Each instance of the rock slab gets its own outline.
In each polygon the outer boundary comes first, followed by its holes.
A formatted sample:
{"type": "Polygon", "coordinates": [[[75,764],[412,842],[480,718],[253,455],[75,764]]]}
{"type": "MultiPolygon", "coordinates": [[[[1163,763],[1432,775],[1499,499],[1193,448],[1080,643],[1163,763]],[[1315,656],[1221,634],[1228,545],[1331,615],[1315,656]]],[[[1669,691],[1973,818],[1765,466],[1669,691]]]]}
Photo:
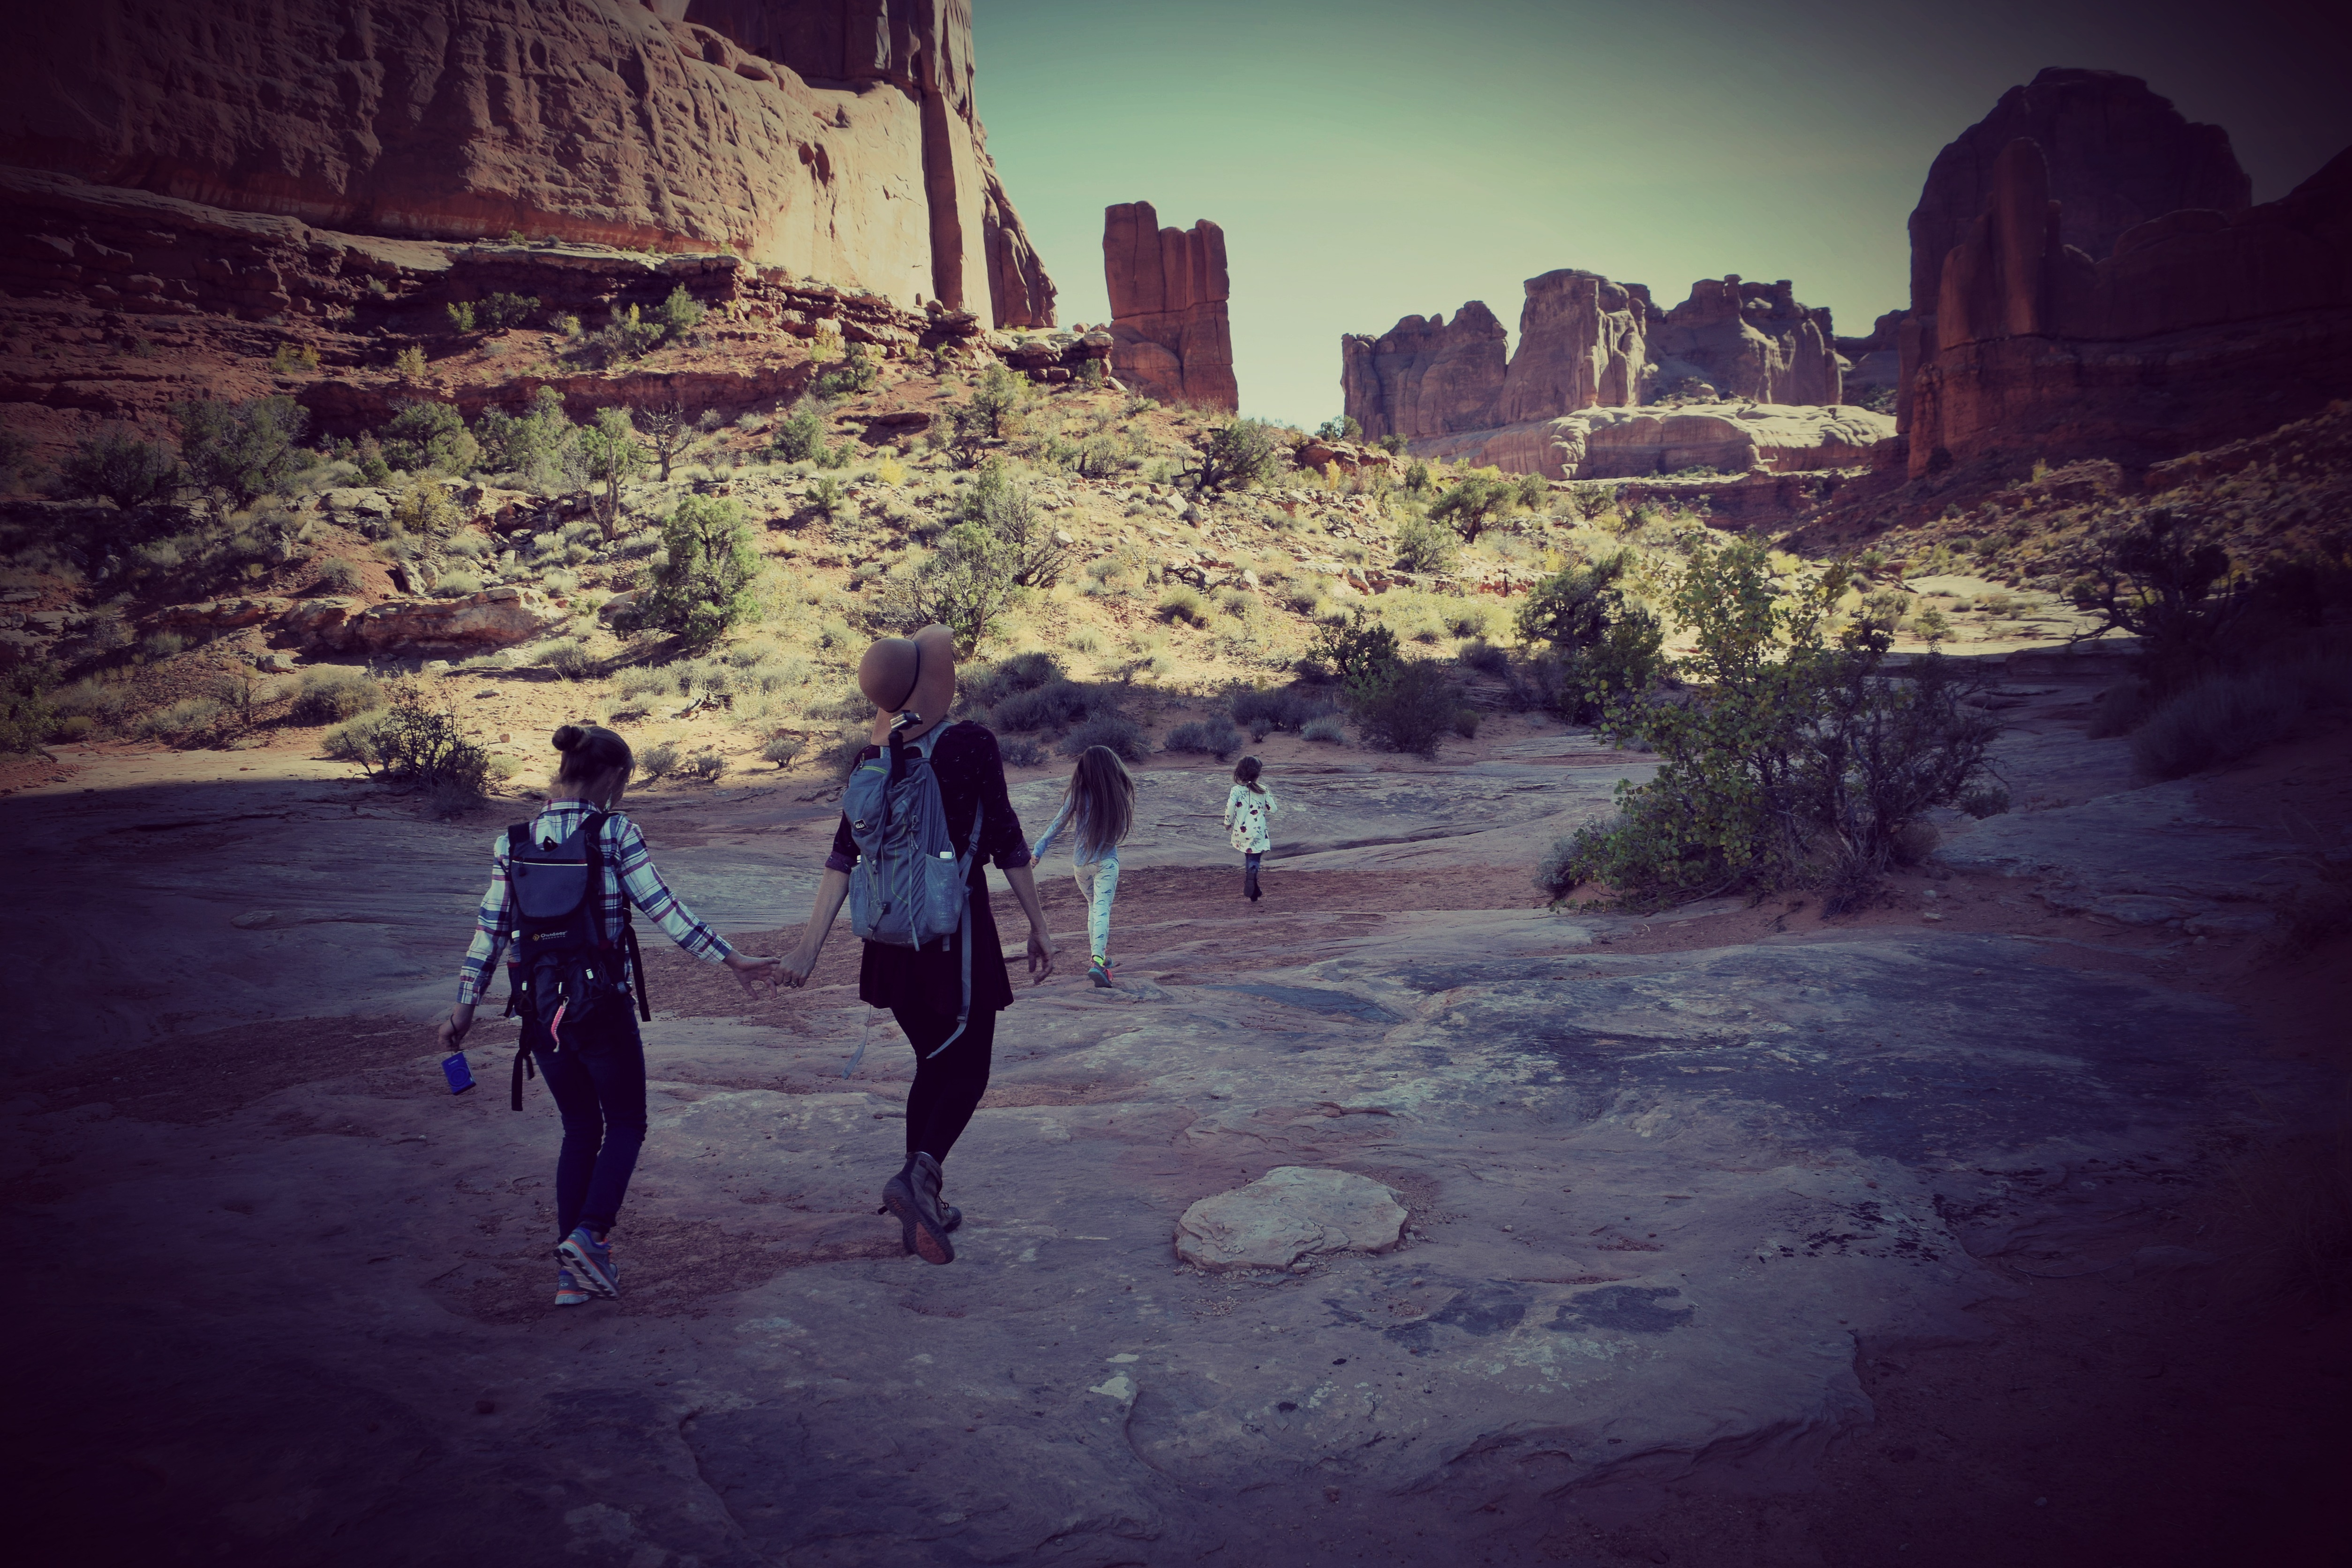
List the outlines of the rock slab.
{"type": "Polygon", "coordinates": [[[1203,1269],[1289,1268],[1311,1258],[1346,1252],[1380,1253],[1397,1246],[1407,1215],[1392,1190],[1369,1178],[1343,1171],[1282,1165],[1244,1187],[1200,1200],[1185,1210],[1177,1228],[1176,1249],[1181,1258],[1203,1269]]]}

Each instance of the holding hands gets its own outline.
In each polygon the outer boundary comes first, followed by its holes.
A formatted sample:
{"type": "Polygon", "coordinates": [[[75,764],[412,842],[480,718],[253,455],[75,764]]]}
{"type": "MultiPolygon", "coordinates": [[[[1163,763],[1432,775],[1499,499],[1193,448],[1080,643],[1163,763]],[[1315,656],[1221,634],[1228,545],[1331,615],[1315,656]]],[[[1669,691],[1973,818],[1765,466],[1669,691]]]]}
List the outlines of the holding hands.
{"type": "Polygon", "coordinates": [[[730,952],[724,963],[746,994],[757,998],[763,984],[770,998],[776,994],[780,959],[751,954],[737,951],[730,952]]]}

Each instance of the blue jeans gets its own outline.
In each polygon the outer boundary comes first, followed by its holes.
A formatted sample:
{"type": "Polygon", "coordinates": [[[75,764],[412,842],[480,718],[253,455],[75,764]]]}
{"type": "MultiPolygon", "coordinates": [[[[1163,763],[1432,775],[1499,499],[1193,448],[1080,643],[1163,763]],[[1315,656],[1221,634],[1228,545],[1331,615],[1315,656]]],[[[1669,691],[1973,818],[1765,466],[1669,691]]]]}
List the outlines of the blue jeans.
{"type": "Polygon", "coordinates": [[[1246,898],[1255,900],[1260,896],[1259,882],[1259,874],[1263,852],[1254,851],[1244,851],[1244,891],[1246,898]]]}
{"type": "Polygon", "coordinates": [[[1088,900],[1089,952],[1093,957],[1108,960],[1110,952],[1108,939],[1110,917],[1120,869],[1115,854],[1097,862],[1078,862],[1076,867],[1076,880],[1082,896],[1088,900]]]}
{"type": "Polygon", "coordinates": [[[624,994],[606,1004],[612,1016],[596,1020],[579,1043],[561,1051],[550,1050],[546,1028],[527,1021],[533,1059],[562,1115],[562,1137],[555,1177],[560,1240],[582,1224],[599,1236],[613,1227],[647,1133],[646,1086],[644,1054],[632,999],[624,994]]]}

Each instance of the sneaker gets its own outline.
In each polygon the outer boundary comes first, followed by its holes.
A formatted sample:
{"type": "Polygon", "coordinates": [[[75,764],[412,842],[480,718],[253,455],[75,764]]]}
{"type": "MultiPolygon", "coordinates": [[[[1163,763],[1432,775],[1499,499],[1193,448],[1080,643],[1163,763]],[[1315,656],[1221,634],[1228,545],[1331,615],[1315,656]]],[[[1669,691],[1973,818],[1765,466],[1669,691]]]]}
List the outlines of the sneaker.
{"type": "Polygon", "coordinates": [[[937,1266],[953,1262],[955,1253],[948,1236],[949,1226],[939,1204],[941,1177],[940,1166],[929,1153],[918,1153],[910,1163],[885,1185],[884,1206],[901,1221],[903,1248],[937,1266]]]}
{"type": "Polygon", "coordinates": [[[1110,988],[1113,984],[1113,967],[1105,957],[1094,956],[1087,973],[1094,984],[1099,988],[1110,988]]]}
{"type": "Polygon", "coordinates": [[[575,1228],[559,1247],[559,1254],[573,1273],[581,1286],[593,1293],[614,1299],[618,1297],[617,1271],[612,1261],[609,1244],[596,1242],[584,1226],[575,1228]]]}
{"type": "Polygon", "coordinates": [[[570,1268],[559,1268],[559,1279],[553,1304],[559,1307],[574,1307],[587,1304],[592,1298],[590,1292],[579,1285],[570,1268]]]}

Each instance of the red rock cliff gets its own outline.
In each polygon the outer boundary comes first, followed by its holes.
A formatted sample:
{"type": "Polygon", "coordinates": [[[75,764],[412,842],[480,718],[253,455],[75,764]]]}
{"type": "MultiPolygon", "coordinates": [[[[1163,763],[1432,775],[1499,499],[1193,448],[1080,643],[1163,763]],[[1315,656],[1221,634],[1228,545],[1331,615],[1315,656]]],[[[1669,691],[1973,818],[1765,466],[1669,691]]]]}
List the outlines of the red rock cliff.
{"type": "Polygon", "coordinates": [[[1722,395],[1789,405],[1832,405],[1841,402],[1841,373],[1829,310],[1797,303],[1789,279],[1768,285],[1728,277],[1695,282],[1688,299],[1670,310],[1652,329],[1648,344],[1659,388],[1665,391],[1688,377],[1706,383],[1722,395]]]}
{"type": "Polygon", "coordinates": [[[990,162],[974,107],[969,0],[368,0],[353,5],[92,0],[26,14],[0,70],[0,162],[348,231],[446,238],[525,234],[674,250],[728,248],[761,263],[874,289],[905,306],[933,299],[1011,327],[1051,323],[1055,292],[990,162]]]}
{"type": "Polygon", "coordinates": [[[1909,467],[1914,478],[2008,453],[2061,462],[2092,455],[2140,464],[2270,429],[2352,392],[2352,149],[2279,202],[2231,213],[2194,208],[2168,213],[2125,231],[2101,260],[2066,240],[2065,208],[2040,145],[2019,137],[1996,158],[1985,205],[1939,271],[1933,356],[1916,367],[1910,393],[1909,467]]]}
{"type": "Polygon", "coordinates": [[[2019,138],[2032,139],[2043,152],[2051,195],[2062,205],[2057,240],[2096,260],[2109,256],[2124,232],[2184,207],[2233,213],[2251,203],[2251,182],[2238,164],[2224,129],[2189,121],[2141,79],[2109,71],[2053,67],[2003,95],[1991,112],[1945,147],[1933,163],[1908,225],[1911,243],[1910,321],[1902,340],[1902,417],[1907,429],[1910,384],[1917,367],[1934,357],[1938,334],[1934,322],[1947,255],[1964,241],[1995,190],[1997,165],[2004,149],[2019,138]]]}
{"type": "Polygon", "coordinates": [[[1380,338],[1350,333],[1342,338],[1342,386],[1345,413],[1358,421],[1368,441],[1396,434],[1412,437],[1484,429],[1500,424],[1497,408],[1506,379],[1505,327],[1481,300],[1467,301],[1448,323],[1441,312],[1429,317],[1407,316],[1380,338]]]}
{"type": "Polygon", "coordinates": [[[1235,411],[1238,405],[1227,311],[1230,285],[1223,232],[1215,223],[1201,219],[1189,230],[1160,226],[1150,203],[1139,202],[1107,207],[1103,245],[1106,279],[1112,312],[1112,363],[1115,374],[1136,391],[1163,402],[1235,411]]]}

